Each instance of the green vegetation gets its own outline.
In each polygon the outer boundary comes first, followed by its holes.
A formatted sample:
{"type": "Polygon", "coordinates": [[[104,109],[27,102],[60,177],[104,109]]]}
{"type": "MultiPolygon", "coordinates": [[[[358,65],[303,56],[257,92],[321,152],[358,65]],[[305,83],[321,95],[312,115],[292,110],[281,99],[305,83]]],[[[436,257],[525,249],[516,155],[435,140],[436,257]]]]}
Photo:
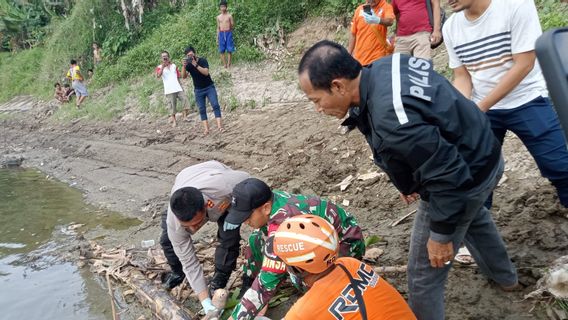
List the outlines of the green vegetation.
{"type": "MultiPolygon", "coordinates": [[[[138,111],[162,115],[165,111],[164,100],[155,95],[161,90],[161,83],[151,76],[154,68],[158,63],[159,51],[168,50],[175,63],[180,64],[184,48],[190,44],[196,48],[198,55],[207,57],[212,65],[215,80],[219,85],[232,86],[231,74],[216,71],[219,61],[215,39],[216,26],[215,17],[218,13],[218,0],[189,0],[172,2],[167,0],[142,1],[145,6],[142,22],[131,8],[129,17],[125,20],[118,0],[81,0],[59,1],[29,0],[0,0],[0,102],[20,94],[32,94],[45,99],[51,99],[53,83],[65,81],[69,60],[73,58],[78,60],[84,72],[93,66],[91,43],[95,42],[101,45],[103,52],[103,61],[96,69],[96,74],[88,89],[92,95],[86,102],[85,110],[66,110],[57,113],[56,118],[63,120],[78,117],[109,119],[125,111],[124,102],[131,101],[138,111]],[[104,95],[95,95],[102,91],[104,95]]],[[[255,46],[255,40],[262,36],[278,38],[281,31],[290,32],[308,16],[349,17],[361,0],[283,0],[277,1],[255,0],[229,0],[229,9],[235,18],[236,25],[235,36],[237,51],[234,62],[238,64],[256,62],[263,59],[263,53],[255,46]]],[[[536,0],[543,29],[568,25],[568,4],[553,0],[536,0]]],[[[246,101],[239,101],[232,95],[228,95],[225,102],[229,110],[252,103],[246,101]]],[[[286,80],[286,72],[274,72],[273,80],[286,80]]],[[[190,103],[195,100],[190,93],[190,103]]]]}

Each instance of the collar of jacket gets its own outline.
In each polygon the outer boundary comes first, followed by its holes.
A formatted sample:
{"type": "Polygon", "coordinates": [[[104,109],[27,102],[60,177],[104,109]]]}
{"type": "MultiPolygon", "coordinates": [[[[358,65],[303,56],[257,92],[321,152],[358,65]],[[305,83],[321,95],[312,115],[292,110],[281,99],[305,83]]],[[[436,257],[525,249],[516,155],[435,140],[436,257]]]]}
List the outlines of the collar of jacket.
{"type": "Polygon", "coordinates": [[[367,102],[369,93],[369,89],[368,87],[372,64],[363,67],[361,73],[361,77],[359,86],[360,102],[359,107],[352,107],[349,111],[349,117],[341,123],[342,126],[357,126],[362,133],[365,134],[369,131],[368,123],[367,125],[363,120],[367,111],[367,102]]]}

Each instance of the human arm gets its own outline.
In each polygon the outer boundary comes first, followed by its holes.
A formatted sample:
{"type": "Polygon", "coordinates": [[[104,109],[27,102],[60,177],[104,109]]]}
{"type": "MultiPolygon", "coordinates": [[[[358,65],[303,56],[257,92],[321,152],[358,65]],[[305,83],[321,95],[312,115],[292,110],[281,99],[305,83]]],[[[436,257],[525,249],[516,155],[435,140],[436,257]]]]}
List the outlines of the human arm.
{"type": "Polygon", "coordinates": [[[434,44],[436,44],[440,42],[442,38],[441,23],[441,13],[440,0],[430,0],[432,5],[433,17],[433,29],[431,35],[430,42],[434,44]]]}
{"type": "Polygon", "coordinates": [[[355,47],[356,41],[356,35],[350,32],[349,37],[348,51],[352,56],[355,47]]]}
{"type": "MultiPolygon", "coordinates": [[[[176,255],[179,259],[182,265],[185,274],[192,289],[197,295],[200,301],[204,301],[209,298],[207,287],[207,283],[203,273],[203,268],[196,255],[190,233],[188,232],[182,227],[168,220],[167,223],[168,235],[176,255]]],[[[170,211],[168,214],[168,219],[176,219],[170,211]]]]}
{"type": "Polygon", "coordinates": [[[273,236],[269,236],[264,247],[265,250],[261,269],[250,289],[247,290],[239,303],[234,309],[231,315],[233,319],[245,320],[254,318],[268,303],[275,294],[279,284],[284,280],[287,275],[285,264],[271,252],[273,236]]]}
{"type": "Polygon", "coordinates": [[[218,15],[216,19],[217,24],[216,33],[216,43],[219,44],[220,25],[220,19],[218,15]]]}
{"type": "Polygon", "coordinates": [[[155,72],[156,76],[158,79],[162,77],[164,66],[161,64],[156,67],[155,72]]]}
{"type": "Polygon", "coordinates": [[[208,64],[206,60],[201,58],[194,58],[191,63],[202,75],[207,76],[209,75],[209,68],[208,64]],[[201,61],[201,65],[199,64],[201,61]]]}
{"type": "Polygon", "coordinates": [[[231,13],[230,16],[229,20],[230,24],[230,30],[232,31],[234,28],[234,19],[231,13]]]}
{"type": "Polygon", "coordinates": [[[473,86],[470,74],[464,65],[460,66],[460,67],[453,69],[454,77],[453,84],[456,89],[464,96],[469,99],[471,99],[473,86]]]}
{"type": "Polygon", "coordinates": [[[498,83],[489,94],[480,101],[479,101],[478,106],[483,112],[487,112],[491,107],[497,103],[515,89],[520,82],[531,72],[534,67],[536,56],[534,51],[530,51],[511,55],[513,58],[513,65],[503,76],[498,83]]]}

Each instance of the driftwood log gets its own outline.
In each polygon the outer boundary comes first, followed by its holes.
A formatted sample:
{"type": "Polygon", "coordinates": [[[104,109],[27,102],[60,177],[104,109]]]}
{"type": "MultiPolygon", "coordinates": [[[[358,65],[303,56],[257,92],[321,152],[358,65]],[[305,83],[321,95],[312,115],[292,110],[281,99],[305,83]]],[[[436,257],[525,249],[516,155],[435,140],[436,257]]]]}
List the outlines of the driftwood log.
{"type": "Polygon", "coordinates": [[[128,286],[133,290],[135,295],[142,304],[150,308],[158,319],[189,320],[196,318],[195,314],[179,305],[171,294],[155,284],[153,280],[148,277],[141,271],[139,266],[134,266],[132,262],[132,255],[124,249],[116,249],[106,250],[92,241],[91,244],[91,254],[87,256],[92,263],[92,270],[99,274],[111,277],[116,280],[128,286]]]}

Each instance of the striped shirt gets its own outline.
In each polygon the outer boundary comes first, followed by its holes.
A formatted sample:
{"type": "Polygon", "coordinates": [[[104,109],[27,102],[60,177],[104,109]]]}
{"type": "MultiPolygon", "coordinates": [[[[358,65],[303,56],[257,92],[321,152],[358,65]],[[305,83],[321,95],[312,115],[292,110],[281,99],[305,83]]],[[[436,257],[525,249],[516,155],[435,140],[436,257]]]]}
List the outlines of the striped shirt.
{"type": "MultiPolygon", "coordinates": [[[[473,85],[472,100],[477,103],[489,94],[513,66],[513,55],[534,50],[535,42],[542,32],[537,13],[533,0],[493,0],[485,12],[479,18],[469,21],[463,11],[453,14],[443,27],[444,40],[449,54],[449,66],[453,69],[464,66],[471,75],[473,85]]],[[[513,109],[542,95],[547,96],[546,86],[539,66],[536,62],[533,70],[526,76],[516,88],[490,109],[513,109]]]]}

